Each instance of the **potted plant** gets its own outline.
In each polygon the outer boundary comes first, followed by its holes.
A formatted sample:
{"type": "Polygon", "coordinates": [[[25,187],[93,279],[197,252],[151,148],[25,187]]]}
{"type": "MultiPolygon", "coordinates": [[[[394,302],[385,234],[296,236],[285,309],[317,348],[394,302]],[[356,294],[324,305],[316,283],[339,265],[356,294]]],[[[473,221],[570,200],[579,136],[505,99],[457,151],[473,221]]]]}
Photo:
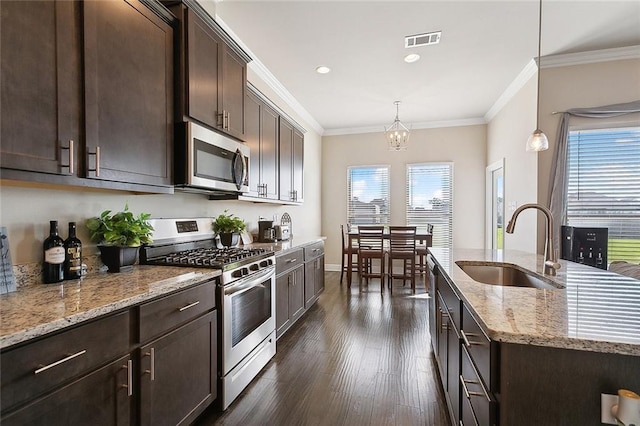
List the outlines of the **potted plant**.
{"type": "Polygon", "coordinates": [[[240,234],[246,229],[246,225],[242,219],[232,214],[228,214],[226,209],[224,213],[219,215],[212,223],[212,228],[215,234],[219,235],[221,244],[226,247],[235,246],[238,242],[240,234]]]}
{"type": "Polygon", "coordinates": [[[153,242],[150,235],[154,228],[147,222],[151,215],[147,213],[141,213],[136,217],[128,208],[128,203],[123,210],[112,215],[110,210],[103,211],[100,216],[88,219],[86,225],[90,232],[91,241],[97,242],[101,253],[102,262],[107,266],[109,272],[119,272],[125,269],[131,269],[137,258],[140,244],[153,242]]]}

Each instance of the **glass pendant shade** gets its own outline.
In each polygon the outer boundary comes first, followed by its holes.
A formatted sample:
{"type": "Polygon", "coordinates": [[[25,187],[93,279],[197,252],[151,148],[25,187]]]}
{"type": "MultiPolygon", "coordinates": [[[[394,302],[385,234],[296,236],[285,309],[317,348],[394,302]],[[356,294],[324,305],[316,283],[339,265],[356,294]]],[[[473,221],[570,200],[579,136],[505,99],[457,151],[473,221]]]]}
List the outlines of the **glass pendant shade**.
{"type": "Polygon", "coordinates": [[[547,136],[540,129],[536,129],[529,137],[526,143],[526,151],[541,151],[549,149],[549,144],[547,136]]]}
{"type": "Polygon", "coordinates": [[[385,135],[388,143],[389,151],[405,151],[407,148],[407,143],[409,139],[410,134],[410,130],[406,126],[401,123],[398,117],[398,106],[400,102],[396,101],[395,103],[397,110],[396,116],[394,121],[387,129],[385,126],[385,135]]]}

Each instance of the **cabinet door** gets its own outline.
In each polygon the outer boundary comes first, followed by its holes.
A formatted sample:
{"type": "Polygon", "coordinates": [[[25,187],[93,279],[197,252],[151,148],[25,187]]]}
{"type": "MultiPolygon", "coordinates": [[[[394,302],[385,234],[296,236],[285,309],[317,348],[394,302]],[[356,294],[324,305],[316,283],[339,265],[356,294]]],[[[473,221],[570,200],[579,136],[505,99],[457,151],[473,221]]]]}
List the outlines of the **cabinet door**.
{"type": "Polygon", "coordinates": [[[71,383],[7,416],[3,415],[2,424],[6,426],[13,425],[123,425],[133,424],[131,419],[134,389],[131,357],[126,356],[71,383]]]}
{"type": "Polygon", "coordinates": [[[289,284],[289,310],[292,321],[296,320],[301,316],[304,311],[304,267],[300,266],[292,271],[290,274],[291,278],[289,284]]]}
{"type": "Polygon", "coordinates": [[[305,309],[307,309],[315,302],[317,298],[315,289],[316,287],[316,267],[317,259],[314,259],[305,263],[305,277],[304,281],[305,305],[305,309]]]}
{"type": "Polygon", "coordinates": [[[77,155],[81,142],[80,135],[82,111],[80,9],[79,3],[68,1],[4,1],[0,2],[1,45],[0,49],[1,103],[0,134],[1,146],[0,164],[2,168],[58,174],[74,174],[77,170],[77,155]],[[73,148],[68,149],[72,140],[73,148]]]}
{"type": "Polygon", "coordinates": [[[290,324],[289,307],[289,292],[290,272],[277,277],[276,280],[276,327],[277,337],[279,337],[290,324]]]}
{"type": "Polygon", "coordinates": [[[142,425],[166,425],[189,424],[216,398],[217,350],[216,311],[213,311],[181,327],[140,349],[140,417],[142,425]]]}
{"type": "Polygon", "coordinates": [[[453,421],[454,424],[459,424],[460,410],[460,354],[460,339],[456,329],[455,324],[451,321],[448,333],[447,364],[447,373],[448,377],[447,382],[447,393],[451,406],[453,421]]]}
{"type": "Polygon", "coordinates": [[[87,155],[86,160],[87,177],[106,180],[155,185],[171,185],[173,126],[173,35],[171,26],[163,21],[137,0],[91,1],[84,3],[85,110],[87,155]]]}
{"type": "Polygon", "coordinates": [[[222,50],[222,68],[221,85],[219,84],[224,119],[223,129],[225,132],[241,140],[244,140],[245,130],[245,118],[244,114],[245,106],[246,82],[246,62],[242,59],[229,48],[225,46],[222,50]]]}
{"type": "Polygon", "coordinates": [[[293,201],[292,172],[293,174],[293,126],[285,120],[280,117],[279,126],[279,164],[280,168],[279,185],[279,199],[285,201],[293,201]]]}
{"type": "Polygon", "coordinates": [[[213,128],[217,128],[222,125],[222,117],[217,115],[220,109],[218,104],[219,94],[218,80],[219,76],[219,59],[222,55],[223,41],[190,9],[186,11],[187,21],[187,43],[186,47],[187,55],[186,61],[187,85],[187,115],[213,128]]]}
{"type": "Polygon", "coordinates": [[[262,110],[261,119],[261,139],[260,143],[261,165],[261,182],[265,185],[266,197],[270,199],[278,199],[279,193],[278,180],[279,176],[278,153],[279,117],[278,113],[268,106],[264,105],[262,110]]]}
{"type": "Polygon", "coordinates": [[[436,307],[437,311],[436,313],[437,319],[437,345],[436,352],[441,380],[443,384],[443,387],[446,392],[447,386],[447,364],[448,360],[447,355],[448,342],[449,340],[448,336],[450,329],[450,322],[446,305],[438,292],[437,295],[436,307]]]}
{"type": "Polygon", "coordinates": [[[303,202],[304,198],[304,138],[303,134],[296,130],[293,132],[293,139],[292,143],[293,147],[292,168],[293,197],[295,202],[303,202]]]}
{"type": "Polygon", "coordinates": [[[324,254],[314,261],[314,272],[315,278],[314,282],[315,288],[315,292],[316,296],[323,292],[325,287],[324,272],[325,259],[324,254]]]}
{"type": "Polygon", "coordinates": [[[247,91],[245,107],[245,144],[250,148],[249,167],[249,195],[254,196],[263,196],[261,174],[261,154],[260,149],[261,121],[261,112],[263,105],[261,101],[254,95],[247,91]]]}

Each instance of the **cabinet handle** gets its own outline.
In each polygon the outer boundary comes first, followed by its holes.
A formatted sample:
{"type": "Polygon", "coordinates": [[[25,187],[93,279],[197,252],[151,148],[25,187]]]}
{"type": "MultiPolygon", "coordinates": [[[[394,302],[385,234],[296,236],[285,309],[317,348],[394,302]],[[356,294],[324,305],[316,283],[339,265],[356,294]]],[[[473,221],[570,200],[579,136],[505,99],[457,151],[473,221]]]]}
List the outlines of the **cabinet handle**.
{"type": "Polygon", "coordinates": [[[77,357],[85,354],[87,350],[83,350],[81,351],[76,353],[68,356],[62,359],[45,366],[39,368],[35,370],[34,374],[39,374],[49,369],[57,366],[77,357]]]}
{"type": "MultiPolygon", "coordinates": [[[[100,147],[96,145],[95,152],[93,152],[93,153],[89,151],[87,153],[87,157],[94,156],[95,156],[95,168],[91,169],[91,168],[86,169],[90,172],[92,171],[95,172],[95,176],[98,177],[100,176],[100,147]]],[[[87,162],[89,162],[88,159],[87,162]]]]}
{"type": "Polygon", "coordinates": [[[199,304],[201,302],[197,301],[182,307],[178,309],[180,313],[199,304]]]}
{"type": "MultiPolygon", "coordinates": [[[[59,149],[63,150],[67,150],[68,152],[68,162],[69,174],[72,175],[74,174],[74,142],[73,140],[69,140],[69,146],[67,147],[62,147],[59,149]]],[[[65,167],[64,164],[63,167],[65,167]]]]}
{"type": "Polygon", "coordinates": [[[150,370],[145,370],[144,373],[149,373],[151,381],[155,381],[155,348],[151,347],[150,352],[145,353],[145,356],[149,356],[150,358],[150,370]]]}
{"type": "Polygon", "coordinates": [[[127,388],[127,395],[132,397],[133,393],[133,377],[132,360],[128,360],[126,365],[122,365],[122,368],[127,369],[127,384],[125,385],[121,385],[122,388],[127,388]]]}
{"type": "Polygon", "coordinates": [[[478,341],[470,341],[467,336],[468,336],[474,337],[478,335],[476,334],[471,333],[467,334],[469,335],[465,334],[464,330],[461,330],[461,334],[465,345],[467,347],[469,347],[473,345],[483,345],[483,343],[478,341]]]}
{"type": "Polygon", "coordinates": [[[295,259],[291,259],[287,260],[287,263],[293,263],[297,261],[297,258],[293,258],[295,259]]]}
{"type": "Polygon", "coordinates": [[[490,402],[489,396],[485,394],[487,393],[481,392],[470,392],[467,387],[466,385],[467,383],[472,384],[476,384],[480,385],[480,381],[471,380],[467,380],[461,375],[460,374],[459,378],[465,394],[467,399],[470,399],[471,396],[482,396],[484,397],[490,402]]]}
{"type": "Polygon", "coordinates": [[[223,111],[223,127],[226,131],[227,130],[229,129],[230,117],[230,113],[227,111],[223,111]]]}

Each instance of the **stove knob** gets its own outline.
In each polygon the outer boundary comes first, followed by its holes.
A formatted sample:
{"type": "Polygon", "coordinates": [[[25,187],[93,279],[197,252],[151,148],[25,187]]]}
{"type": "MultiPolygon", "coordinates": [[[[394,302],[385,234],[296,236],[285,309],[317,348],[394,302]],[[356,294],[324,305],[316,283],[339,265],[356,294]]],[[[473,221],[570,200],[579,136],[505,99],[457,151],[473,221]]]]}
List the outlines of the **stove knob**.
{"type": "Polygon", "coordinates": [[[256,271],[261,267],[257,264],[253,264],[250,266],[250,270],[252,271],[256,271]]]}
{"type": "Polygon", "coordinates": [[[234,278],[239,278],[243,276],[243,274],[241,269],[239,269],[237,270],[232,272],[231,276],[234,278]]]}

